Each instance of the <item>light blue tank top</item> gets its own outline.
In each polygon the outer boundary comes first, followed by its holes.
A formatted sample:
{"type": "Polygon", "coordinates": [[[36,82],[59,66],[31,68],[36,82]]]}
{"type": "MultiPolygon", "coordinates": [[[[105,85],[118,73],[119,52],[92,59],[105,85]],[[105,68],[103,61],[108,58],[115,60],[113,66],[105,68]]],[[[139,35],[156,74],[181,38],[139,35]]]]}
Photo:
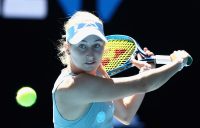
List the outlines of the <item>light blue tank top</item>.
{"type": "Polygon", "coordinates": [[[54,87],[52,91],[53,109],[53,118],[54,128],[113,128],[113,124],[112,123],[114,111],[114,106],[112,102],[97,102],[91,103],[90,107],[89,108],[85,114],[78,119],[74,120],[68,120],[62,117],[62,116],[58,110],[55,99],[55,91],[59,85],[65,77],[72,77],[72,75],[68,73],[60,73],[62,74],[58,77],[64,77],[62,78],[58,78],[62,80],[60,81],[56,81],[56,84],[54,84],[54,87]]]}

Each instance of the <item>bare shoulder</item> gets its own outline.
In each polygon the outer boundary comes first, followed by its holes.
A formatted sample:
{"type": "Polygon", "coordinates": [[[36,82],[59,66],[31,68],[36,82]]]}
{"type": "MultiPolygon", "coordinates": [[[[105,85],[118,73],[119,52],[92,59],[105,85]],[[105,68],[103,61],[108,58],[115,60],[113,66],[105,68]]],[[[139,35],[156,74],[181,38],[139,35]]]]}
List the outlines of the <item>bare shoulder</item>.
{"type": "Polygon", "coordinates": [[[74,80],[72,77],[73,76],[69,76],[67,77],[63,76],[62,72],[59,77],[57,79],[55,83],[55,86],[57,86],[57,88],[55,92],[56,100],[62,100],[62,98],[66,100],[65,101],[69,98],[69,99],[72,97],[68,97],[68,96],[70,92],[70,88],[73,86],[74,80]]]}
{"type": "Polygon", "coordinates": [[[78,76],[72,77],[74,76],[70,76],[68,77],[64,77],[58,78],[62,80],[58,80],[58,81],[62,81],[58,86],[56,91],[55,94],[55,98],[58,109],[60,113],[65,119],[72,120],[79,118],[82,114],[83,115],[90,105],[91,104],[82,102],[81,101],[79,97],[81,96],[77,94],[81,92],[76,84],[76,80],[78,76]],[[74,109],[75,108],[77,109],[74,109]]]}
{"type": "MultiPolygon", "coordinates": [[[[57,88],[55,93],[56,99],[57,101],[66,102],[73,104],[87,104],[92,102],[87,99],[91,99],[89,98],[94,96],[92,95],[97,93],[93,90],[99,90],[97,86],[97,85],[105,85],[103,84],[103,80],[104,78],[99,77],[90,75],[88,74],[83,73],[78,75],[75,76],[61,77],[59,76],[55,84],[60,84],[56,86],[58,87],[57,88]]],[[[100,87],[102,88],[104,86],[100,87]]],[[[60,75],[62,76],[62,74],[60,75]]]]}
{"type": "Polygon", "coordinates": [[[95,77],[88,74],[81,74],[74,76],[63,77],[62,72],[59,77],[57,79],[55,83],[57,87],[56,91],[56,95],[60,97],[64,97],[65,99],[65,100],[69,98],[69,99],[74,98],[72,99],[77,99],[75,98],[80,95],[76,94],[82,92],[80,91],[88,90],[87,85],[88,87],[89,83],[92,83],[93,82],[95,77]]]}

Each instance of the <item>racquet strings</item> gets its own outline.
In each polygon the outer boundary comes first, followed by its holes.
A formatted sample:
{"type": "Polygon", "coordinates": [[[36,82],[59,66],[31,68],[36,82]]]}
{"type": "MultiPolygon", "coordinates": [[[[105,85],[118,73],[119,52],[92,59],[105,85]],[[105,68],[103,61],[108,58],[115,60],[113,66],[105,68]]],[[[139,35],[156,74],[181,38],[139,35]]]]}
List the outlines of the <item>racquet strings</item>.
{"type": "Polygon", "coordinates": [[[118,67],[119,67],[126,63],[129,59],[133,53],[135,51],[136,47],[134,43],[128,40],[124,40],[111,39],[108,43],[107,42],[104,50],[104,53],[102,59],[102,64],[104,68],[107,72],[117,68],[118,67]]]}

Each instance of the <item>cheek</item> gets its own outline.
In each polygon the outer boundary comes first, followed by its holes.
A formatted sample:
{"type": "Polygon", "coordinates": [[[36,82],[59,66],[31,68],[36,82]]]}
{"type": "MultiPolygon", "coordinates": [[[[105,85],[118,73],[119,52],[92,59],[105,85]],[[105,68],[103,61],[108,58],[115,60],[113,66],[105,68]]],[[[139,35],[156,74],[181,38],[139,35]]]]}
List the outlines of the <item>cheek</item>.
{"type": "Polygon", "coordinates": [[[102,56],[104,51],[104,48],[103,48],[99,50],[98,49],[97,54],[100,56],[102,56]]]}
{"type": "Polygon", "coordinates": [[[76,63],[78,60],[78,62],[82,60],[83,57],[81,57],[81,54],[76,52],[77,53],[71,53],[71,58],[73,61],[74,59],[76,63]]]}
{"type": "Polygon", "coordinates": [[[101,61],[103,54],[103,50],[95,52],[95,58],[99,61],[101,61]]]}
{"type": "Polygon", "coordinates": [[[72,49],[70,52],[70,56],[72,61],[75,62],[80,62],[82,59],[81,55],[82,57],[82,54],[75,49],[72,49]]]}
{"type": "Polygon", "coordinates": [[[81,57],[81,55],[77,53],[71,53],[71,57],[70,55],[71,58],[71,62],[77,67],[81,69],[82,66],[84,62],[83,57],[81,57]]]}

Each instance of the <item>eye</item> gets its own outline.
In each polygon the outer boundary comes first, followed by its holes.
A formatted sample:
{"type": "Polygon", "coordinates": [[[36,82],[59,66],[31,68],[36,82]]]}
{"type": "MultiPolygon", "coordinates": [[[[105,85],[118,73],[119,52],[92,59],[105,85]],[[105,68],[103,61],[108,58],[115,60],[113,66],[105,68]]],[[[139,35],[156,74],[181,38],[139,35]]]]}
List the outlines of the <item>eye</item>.
{"type": "Polygon", "coordinates": [[[88,47],[84,44],[80,44],[79,47],[79,48],[84,50],[85,49],[88,47]]]}
{"type": "Polygon", "coordinates": [[[94,47],[96,48],[100,48],[102,46],[99,44],[95,44],[94,47]]]}

